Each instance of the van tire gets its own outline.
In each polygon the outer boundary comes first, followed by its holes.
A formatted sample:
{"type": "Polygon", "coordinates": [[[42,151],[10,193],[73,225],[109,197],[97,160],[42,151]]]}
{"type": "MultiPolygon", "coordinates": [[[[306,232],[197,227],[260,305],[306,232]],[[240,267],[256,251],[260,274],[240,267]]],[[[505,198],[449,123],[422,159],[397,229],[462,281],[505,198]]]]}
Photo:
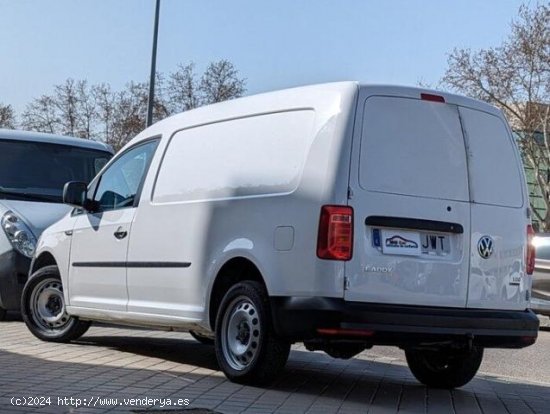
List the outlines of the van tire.
{"type": "Polygon", "coordinates": [[[69,316],[66,312],[61,279],[57,266],[53,265],[41,268],[30,277],[23,290],[21,304],[21,311],[24,322],[33,335],[42,340],[52,342],[68,342],[82,336],[89,328],[91,323],[87,321],[81,321],[77,317],[69,316]]]}
{"type": "Polygon", "coordinates": [[[283,369],[288,359],[290,348],[290,342],[276,336],[273,328],[269,300],[265,289],[260,283],[253,281],[244,281],[233,286],[225,295],[220,305],[216,320],[216,333],[215,346],[216,356],[220,367],[229,380],[237,383],[255,385],[265,385],[271,383],[283,369]]]}
{"type": "Polygon", "coordinates": [[[463,386],[469,382],[476,374],[482,361],[483,355],[483,348],[477,347],[473,347],[470,351],[466,351],[454,353],[445,350],[435,351],[409,350],[405,351],[407,363],[411,371],[417,380],[426,386],[434,388],[451,389],[463,386]]]}
{"type": "Polygon", "coordinates": [[[0,309],[0,321],[4,321],[6,317],[7,311],[5,309],[1,308],[0,309]]]}

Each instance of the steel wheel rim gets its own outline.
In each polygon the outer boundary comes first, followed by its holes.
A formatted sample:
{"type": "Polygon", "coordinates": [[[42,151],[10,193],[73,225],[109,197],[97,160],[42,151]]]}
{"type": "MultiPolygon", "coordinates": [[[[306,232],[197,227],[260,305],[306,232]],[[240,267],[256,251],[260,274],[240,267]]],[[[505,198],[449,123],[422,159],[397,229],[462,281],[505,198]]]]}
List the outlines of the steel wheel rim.
{"type": "Polygon", "coordinates": [[[255,305],[248,297],[240,296],[231,302],[227,309],[223,319],[221,336],[222,348],[225,359],[230,366],[234,369],[240,371],[244,370],[256,360],[259,351],[261,338],[261,321],[255,305]]]}
{"type": "Polygon", "coordinates": [[[70,322],[70,317],[66,312],[62,286],[61,281],[51,278],[39,282],[33,290],[31,297],[31,308],[32,318],[38,326],[46,330],[61,330],[67,326],[70,322]]]}

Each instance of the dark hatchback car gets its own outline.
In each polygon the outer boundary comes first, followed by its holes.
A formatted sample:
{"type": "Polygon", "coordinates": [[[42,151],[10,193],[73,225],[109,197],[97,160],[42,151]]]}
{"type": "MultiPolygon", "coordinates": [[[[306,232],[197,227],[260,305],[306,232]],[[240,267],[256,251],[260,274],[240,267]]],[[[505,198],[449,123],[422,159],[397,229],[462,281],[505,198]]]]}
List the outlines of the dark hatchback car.
{"type": "Polygon", "coordinates": [[[22,289],[25,283],[38,238],[44,229],[57,221],[72,210],[62,202],[63,185],[68,181],[75,180],[90,182],[112,156],[113,150],[105,144],[89,140],[32,132],[0,129],[0,228],[0,306],[0,321],[8,310],[19,310],[22,289]]]}
{"type": "Polygon", "coordinates": [[[550,233],[539,233],[532,239],[536,249],[535,270],[532,277],[532,290],[531,307],[536,313],[548,316],[550,316],[550,233]]]}

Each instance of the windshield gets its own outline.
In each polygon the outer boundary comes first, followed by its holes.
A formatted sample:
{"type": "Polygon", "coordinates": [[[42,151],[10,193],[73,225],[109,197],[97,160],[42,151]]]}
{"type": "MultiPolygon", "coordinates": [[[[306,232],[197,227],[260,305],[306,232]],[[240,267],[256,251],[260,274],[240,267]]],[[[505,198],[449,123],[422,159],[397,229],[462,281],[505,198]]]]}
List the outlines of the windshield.
{"type": "Polygon", "coordinates": [[[69,181],[75,181],[90,182],[112,156],[108,152],[64,145],[26,141],[0,140],[0,198],[8,199],[55,202],[62,203],[62,193],[64,184],[69,181]]]}

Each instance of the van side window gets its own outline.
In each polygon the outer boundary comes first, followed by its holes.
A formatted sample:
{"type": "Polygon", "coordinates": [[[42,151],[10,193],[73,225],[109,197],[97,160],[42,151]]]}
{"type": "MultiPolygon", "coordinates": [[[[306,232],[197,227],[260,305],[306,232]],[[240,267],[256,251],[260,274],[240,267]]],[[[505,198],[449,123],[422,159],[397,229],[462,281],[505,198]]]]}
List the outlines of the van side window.
{"type": "Polygon", "coordinates": [[[99,179],[99,183],[95,192],[94,200],[98,202],[100,211],[105,211],[128,207],[133,207],[135,198],[148,166],[159,140],[153,140],[137,146],[127,151],[112,163],[99,179]]]}

